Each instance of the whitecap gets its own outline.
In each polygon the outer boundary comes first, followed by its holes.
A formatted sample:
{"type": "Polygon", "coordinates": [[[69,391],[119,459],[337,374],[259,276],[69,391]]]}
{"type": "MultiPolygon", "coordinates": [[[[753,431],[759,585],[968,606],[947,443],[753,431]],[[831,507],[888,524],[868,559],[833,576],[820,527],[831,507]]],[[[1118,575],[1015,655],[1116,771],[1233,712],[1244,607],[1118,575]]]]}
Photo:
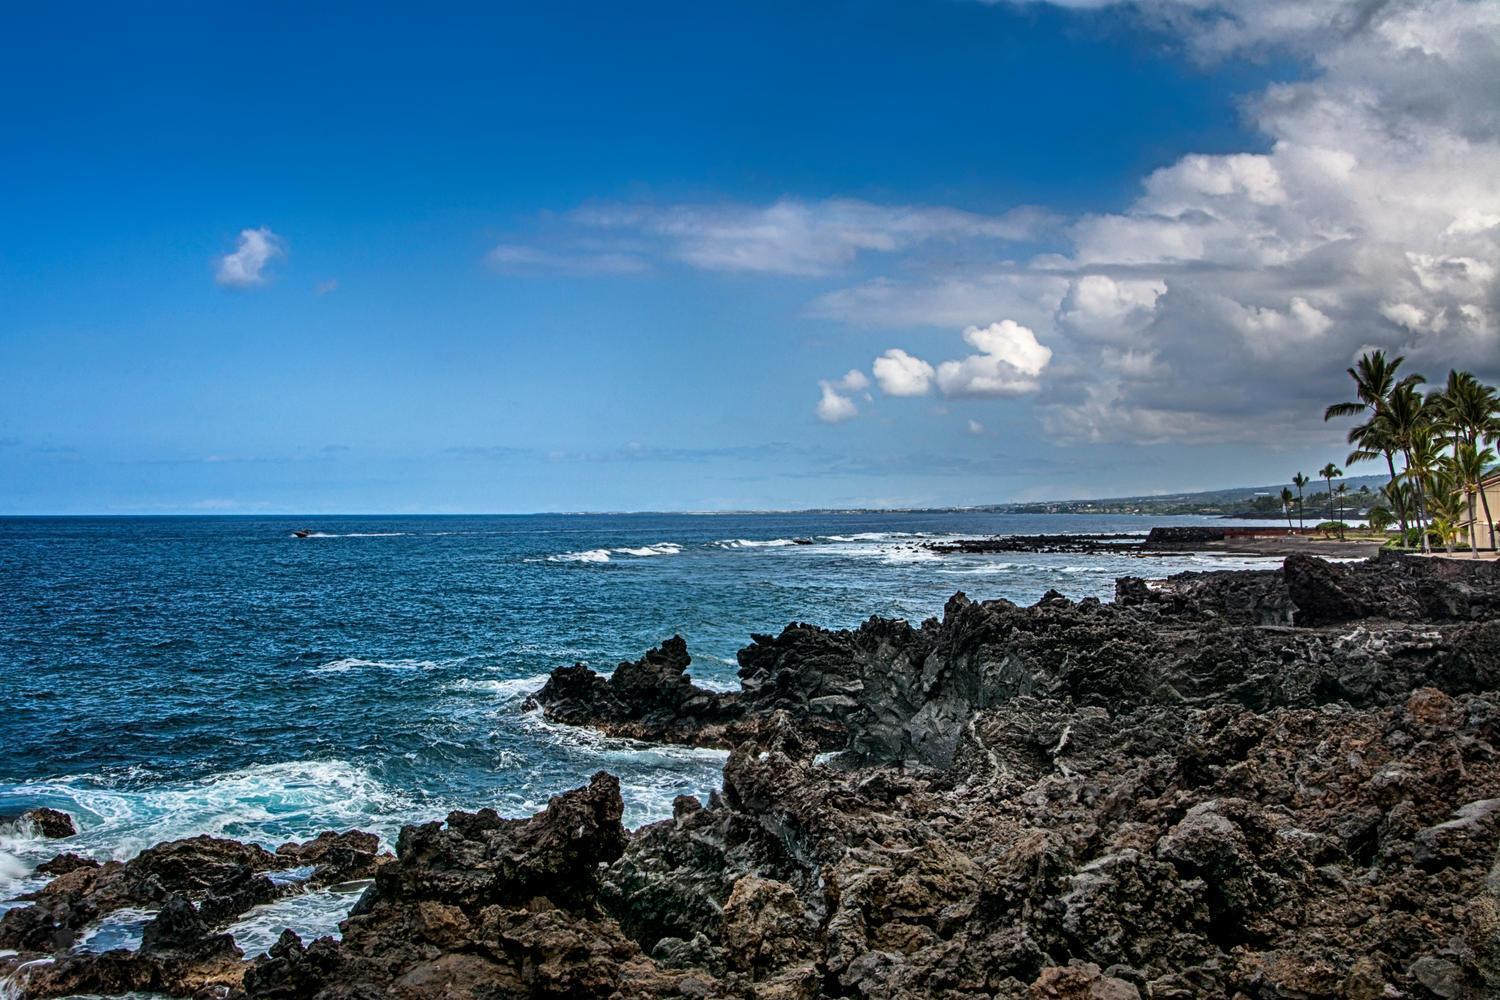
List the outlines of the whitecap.
{"type": "Polygon", "coordinates": [[[779,538],[770,540],[730,539],[715,542],[719,547],[732,549],[747,548],[767,548],[791,546],[797,544],[794,539],[786,538],[779,538]]]}
{"type": "Polygon", "coordinates": [[[670,542],[661,542],[649,546],[616,548],[612,550],[614,553],[642,557],[648,557],[680,554],[682,550],[681,544],[670,542]]]}
{"type": "Polygon", "coordinates": [[[610,561],[610,550],[601,548],[582,551],[557,554],[545,557],[550,562],[567,562],[602,563],[610,561]]]}

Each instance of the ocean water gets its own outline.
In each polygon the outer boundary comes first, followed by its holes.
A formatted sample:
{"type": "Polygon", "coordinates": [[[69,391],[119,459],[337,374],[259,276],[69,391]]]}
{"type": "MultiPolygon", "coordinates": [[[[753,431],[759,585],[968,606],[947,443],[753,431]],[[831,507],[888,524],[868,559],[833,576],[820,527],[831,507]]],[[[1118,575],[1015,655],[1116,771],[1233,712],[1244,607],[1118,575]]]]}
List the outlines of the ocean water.
{"type": "MultiPolygon", "coordinates": [[[[645,746],[550,724],[521,706],[553,667],[581,661],[604,672],[677,632],[688,639],[696,681],[725,689],[736,685],[735,654],[754,632],[775,632],[792,620],[846,628],[874,614],[920,620],[938,613],[954,591],[1031,603],[1050,587],[1075,597],[1112,595],[1114,578],[1265,561],[1094,555],[938,556],[921,547],[926,541],[994,534],[1145,531],[1155,524],[1215,523],[1207,518],[953,514],[607,515],[488,517],[0,518],[0,815],[46,805],[74,814],[82,832],[70,841],[46,843],[24,834],[0,835],[0,902],[38,885],[30,869],[61,848],[121,860],[162,839],[209,833],[273,845],[331,828],[374,830],[390,843],[402,824],[484,806],[520,817],[602,768],[620,776],[631,826],[667,816],[676,794],[705,794],[718,786],[724,753],[645,746]]],[[[333,933],[359,887],[282,900],[251,914],[233,930],[248,952],[265,948],[286,925],[304,934],[333,933]]],[[[95,947],[133,943],[148,914],[123,914],[92,930],[95,947]]]]}

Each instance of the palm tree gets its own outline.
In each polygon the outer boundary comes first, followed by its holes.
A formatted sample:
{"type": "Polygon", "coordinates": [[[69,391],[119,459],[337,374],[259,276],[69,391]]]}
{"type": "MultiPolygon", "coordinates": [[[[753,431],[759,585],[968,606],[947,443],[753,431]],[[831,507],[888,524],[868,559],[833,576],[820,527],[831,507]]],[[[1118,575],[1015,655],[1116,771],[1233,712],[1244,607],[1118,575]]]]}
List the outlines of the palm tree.
{"type": "Polygon", "coordinates": [[[1345,527],[1345,513],[1344,502],[1347,491],[1347,483],[1340,482],[1335,491],[1338,501],[1338,516],[1336,519],[1339,526],[1338,530],[1341,541],[1344,537],[1345,527]]]}
{"type": "Polygon", "coordinates": [[[1327,492],[1329,521],[1335,520],[1333,503],[1334,495],[1332,480],[1343,475],[1343,471],[1330,462],[1326,464],[1324,468],[1319,471],[1319,475],[1327,481],[1328,488],[1327,492]]]}
{"type": "MultiPolygon", "coordinates": [[[[1485,471],[1496,459],[1495,452],[1487,447],[1481,450],[1469,441],[1460,440],[1455,443],[1453,455],[1449,458],[1449,467],[1454,478],[1466,500],[1469,542],[1473,557],[1478,558],[1476,496],[1483,498],[1482,483],[1485,471]]],[[[1488,507],[1486,503],[1485,516],[1489,518],[1488,507]]]]}
{"type": "Polygon", "coordinates": [[[1413,452],[1424,436],[1430,440],[1430,413],[1421,394],[1416,391],[1414,382],[1404,381],[1392,389],[1384,407],[1375,419],[1380,425],[1380,431],[1402,454],[1405,464],[1403,475],[1411,486],[1411,511],[1421,538],[1421,546],[1424,552],[1430,551],[1425,528],[1425,496],[1422,478],[1426,470],[1413,470],[1413,452]]]}
{"type": "MultiPolygon", "coordinates": [[[[1464,516],[1464,503],[1459,482],[1444,456],[1439,456],[1427,477],[1431,490],[1430,494],[1431,530],[1438,538],[1447,552],[1452,553],[1464,516]]],[[[1419,450],[1416,457],[1420,460],[1424,457],[1419,450]]]]}
{"type": "MultiPolygon", "coordinates": [[[[1450,370],[1445,387],[1433,399],[1444,424],[1453,435],[1456,442],[1469,445],[1482,455],[1485,438],[1500,439],[1500,396],[1493,387],[1483,385],[1471,373],[1450,370]]],[[[1470,497],[1470,523],[1476,519],[1477,512],[1473,510],[1473,499],[1477,495],[1483,510],[1491,549],[1496,547],[1494,521],[1481,484],[1491,459],[1476,464],[1465,463],[1464,475],[1473,477],[1463,480],[1463,489],[1470,497]]]]}
{"type": "Polygon", "coordinates": [[[1292,522],[1291,513],[1294,500],[1294,496],[1292,492],[1289,488],[1284,487],[1281,492],[1280,497],[1284,514],[1288,522],[1289,532],[1292,528],[1292,522]]]}
{"type": "MultiPolygon", "coordinates": [[[[1406,523],[1413,515],[1413,491],[1409,483],[1398,480],[1381,488],[1380,493],[1391,511],[1398,512],[1399,523],[1406,523]]],[[[1403,543],[1409,529],[1402,528],[1403,543]]]]}
{"type": "Polygon", "coordinates": [[[1369,526],[1372,530],[1380,534],[1385,534],[1396,517],[1388,507],[1377,504],[1369,509],[1367,517],[1369,526]]]}
{"type": "MultiPolygon", "coordinates": [[[[1337,417],[1364,416],[1365,420],[1350,430],[1346,440],[1357,448],[1345,459],[1348,465],[1382,456],[1387,463],[1390,480],[1393,484],[1397,478],[1393,457],[1400,447],[1383,431],[1383,425],[1375,420],[1383,411],[1392,392],[1400,385],[1417,385],[1425,381],[1422,376],[1414,374],[1398,380],[1397,374],[1405,359],[1400,355],[1388,360],[1382,350],[1374,350],[1363,354],[1347,372],[1356,385],[1356,400],[1333,404],[1325,409],[1324,418],[1325,422],[1337,417]]],[[[1406,527],[1403,515],[1402,528],[1406,527]]]]}
{"type": "Polygon", "coordinates": [[[1299,530],[1303,530],[1305,526],[1303,522],[1304,511],[1303,506],[1303,488],[1312,480],[1299,471],[1293,477],[1292,482],[1297,491],[1297,497],[1298,523],[1299,530]]]}
{"type": "Polygon", "coordinates": [[[1439,477],[1444,461],[1442,440],[1436,433],[1432,424],[1424,416],[1404,440],[1406,467],[1404,474],[1414,486],[1418,525],[1422,530],[1423,552],[1430,552],[1425,525],[1425,516],[1428,511],[1438,514],[1447,512],[1447,486],[1439,477]]]}

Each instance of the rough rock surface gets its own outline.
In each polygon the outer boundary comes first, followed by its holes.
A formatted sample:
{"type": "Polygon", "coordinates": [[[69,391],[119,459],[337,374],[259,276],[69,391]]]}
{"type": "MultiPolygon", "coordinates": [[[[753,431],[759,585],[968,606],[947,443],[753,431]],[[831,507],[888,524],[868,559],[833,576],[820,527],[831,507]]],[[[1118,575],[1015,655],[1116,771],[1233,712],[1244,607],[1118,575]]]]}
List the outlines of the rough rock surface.
{"type": "Polygon", "coordinates": [[[922,548],[941,554],[996,554],[1019,553],[1083,554],[1128,552],[1141,549],[1144,541],[1136,534],[1051,534],[1047,535],[1014,535],[985,538],[968,538],[949,541],[924,543],[922,548]]]}
{"type": "Polygon", "coordinates": [[[256,997],[318,996],[327,1000],[381,996],[472,998],[537,996],[578,997],[646,997],[675,995],[684,974],[658,968],[597,904],[601,864],[618,858],[627,841],[617,779],[601,772],[585,787],[556,796],[542,813],[528,820],[505,820],[489,810],[450,813],[446,822],[406,827],[401,834],[395,863],[382,869],[345,924],[342,942],[320,940],[306,947],[290,932],[245,976],[245,991],[256,997]]]}
{"type": "MultiPolygon", "coordinates": [[[[740,652],[743,692],[723,697],[691,685],[685,644],[673,640],[609,680],[569,667],[538,699],[552,716],[614,732],[687,740],[695,718],[732,750],[710,803],[679,798],[672,818],[626,833],[617,781],[602,773],[525,821],[480,811],[408,828],[335,940],[284,938],[260,961],[243,963],[206,913],[224,865],[254,868],[234,847],[202,848],[189,877],[185,850],[164,851],[151,867],[176,878],[140,952],[61,960],[30,974],[28,996],[140,988],[277,998],[679,997],[896,1000],[980,998],[1334,1000],[1500,997],[1500,628],[1493,615],[1500,579],[1482,564],[1413,565],[1410,559],[1347,567],[1291,560],[1283,571],[1179,577],[1160,585],[1124,580],[1114,605],[1049,595],[1032,608],[957,598],[922,627],[875,619],[850,632],[795,625],[740,652]]],[[[122,874],[108,865],[61,875],[41,896],[97,901],[122,874]]]]}
{"type": "Polygon", "coordinates": [[[30,904],[6,911],[0,918],[0,947],[21,953],[10,963],[16,966],[44,955],[59,955],[58,960],[26,969],[26,996],[144,991],[186,994],[209,985],[237,987],[245,966],[230,937],[217,933],[251,908],[307,886],[320,886],[371,877],[391,856],[380,852],[373,833],[328,831],[308,842],[283,844],[275,854],[255,845],[205,836],[158,844],[127,862],[99,862],[65,853],[38,867],[37,872],[57,876],[28,898],[30,904]],[[141,951],[120,950],[96,954],[73,949],[81,932],[102,917],[126,907],[157,912],[145,929],[141,951]],[[310,875],[301,882],[276,885],[265,873],[311,867],[310,875]]]}
{"type": "Polygon", "coordinates": [[[1425,683],[1453,693],[1493,690],[1500,673],[1500,564],[1392,556],[1346,567],[1307,557],[1289,557],[1283,570],[1185,574],[1154,585],[1130,577],[1118,583],[1116,603],[1072,602],[1054,592],[1029,609],[1004,601],[973,602],[960,593],[948,603],[943,616],[914,628],[905,621],[873,618],[856,630],[831,631],[804,624],[791,624],[777,636],[759,635],[738,656],[742,692],[718,693],[696,687],[684,673],[691,660],[679,636],[635,663],[622,664],[608,681],[582,665],[559,669],[534,699],[551,719],[639,739],[730,746],[752,736],[773,712],[787,710],[823,749],[840,749],[869,762],[915,762],[945,767],[972,714],[1024,695],[1066,698],[1082,705],[1238,703],[1258,710],[1342,701],[1361,706],[1387,704],[1425,683]]]}
{"type": "Polygon", "coordinates": [[[68,814],[52,808],[44,807],[30,810],[20,814],[0,817],[0,829],[25,833],[50,839],[61,839],[75,835],[77,831],[72,819],[68,814]]]}

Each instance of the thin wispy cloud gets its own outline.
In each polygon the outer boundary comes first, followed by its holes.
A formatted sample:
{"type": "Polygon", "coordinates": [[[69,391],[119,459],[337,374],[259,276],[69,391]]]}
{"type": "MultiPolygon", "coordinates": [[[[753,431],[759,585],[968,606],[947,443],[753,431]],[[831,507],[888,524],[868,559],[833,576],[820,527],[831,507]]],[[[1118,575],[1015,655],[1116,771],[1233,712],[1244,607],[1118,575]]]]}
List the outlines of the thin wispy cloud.
{"type": "Polygon", "coordinates": [[[851,267],[861,256],[901,253],[930,243],[1012,243],[1034,239],[1056,220],[1037,208],[1023,207],[998,215],[985,215],[946,207],[883,205],[843,197],[818,200],[783,198],[767,205],[725,204],[604,204],[581,207],[563,217],[573,234],[562,249],[519,242],[502,243],[489,253],[490,266],[507,271],[548,271],[564,273],[623,273],[645,269],[652,260],[672,261],[705,271],[742,272],[811,277],[837,274],[851,267]],[[612,250],[610,238],[620,241],[612,250]]]}
{"type": "Polygon", "coordinates": [[[621,250],[591,250],[580,248],[555,250],[515,243],[503,243],[493,248],[486,256],[486,265],[501,274],[531,275],[541,274],[588,275],[631,274],[649,270],[650,262],[639,255],[621,250]]]}

